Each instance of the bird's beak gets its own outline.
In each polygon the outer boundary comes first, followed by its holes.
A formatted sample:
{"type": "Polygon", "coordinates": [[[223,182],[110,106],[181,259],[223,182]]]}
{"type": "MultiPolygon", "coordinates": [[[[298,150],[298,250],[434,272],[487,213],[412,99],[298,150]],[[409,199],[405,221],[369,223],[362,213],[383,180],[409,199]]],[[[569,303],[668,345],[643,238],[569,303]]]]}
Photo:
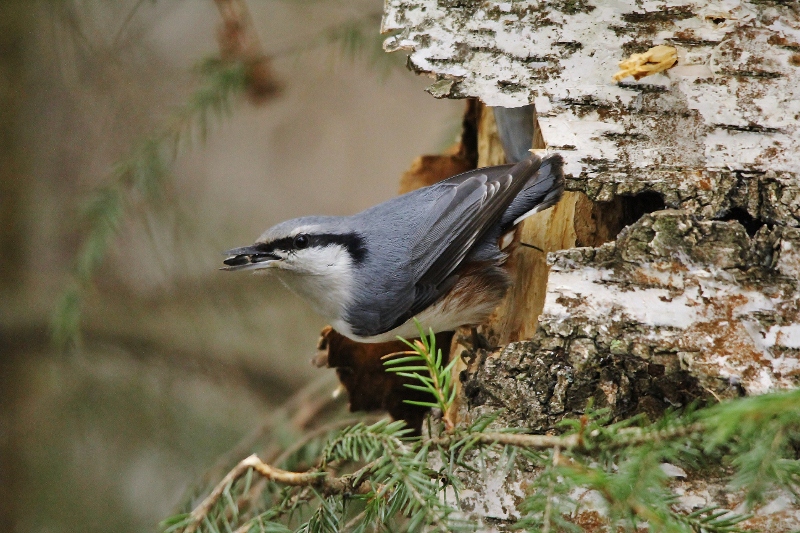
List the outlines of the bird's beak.
{"type": "Polygon", "coordinates": [[[258,246],[250,246],[248,247],[243,247],[230,250],[223,253],[228,257],[223,261],[226,266],[219,270],[232,271],[269,268],[282,259],[280,256],[260,250],[258,246]]]}

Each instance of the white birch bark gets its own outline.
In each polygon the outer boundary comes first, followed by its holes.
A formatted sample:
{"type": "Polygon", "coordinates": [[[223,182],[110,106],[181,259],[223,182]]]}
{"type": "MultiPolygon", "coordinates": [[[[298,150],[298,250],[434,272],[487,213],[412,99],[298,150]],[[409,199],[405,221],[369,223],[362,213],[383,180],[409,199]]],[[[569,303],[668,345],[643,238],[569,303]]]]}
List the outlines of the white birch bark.
{"type": "MultiPolygon", "coordinates": [[[[489,106],[515,107],[534,102],[544,144],[565,157],[568,177],[568,208],[527,222],[522,236],[534,238],[548,216],[557,235],[547,238],[564,246],[585,245],[549,254],[551,269],[543,301],[522,307],[511,298],[506,304],[535,326],[540,306],[539,329],[521,327],[497,333],[497,338],[520,341],[495,352],[475,354],[464,368],[459,413],[461,420],[501,408],[506,410],[502,423],[546,431],[563,417],[580,413],[590,396],[622,418],[641,411],[654,415],[702,396],[732,397],[797,386],[800,374],[800,3],[779,0],[725,1],[584,0],[485,2],[462,0],[387,0],[382,29],[397,32],[386,40],[386,50],[408,50],[410,68],[437,79],[428,89],[435,97],[476,97],[489,106]],[[676,48],[678,61],[671,69],[640,79],[611,80],[621,60],[661,44],[676,48]]],[[[504,479],[472,479],[463,501],[474,515],[500,523],[514,518],[521,489],[504,479]]],[[[800,526],[797,504],[785,499],[759,510],[752,523],[771,531],[793,530],[800,526]]],[[[714,504],[737,506],[735,494],[720,502],[713,481],[693,481],[678,487],[687,510],[714,504]]],[[[547,275],[543,268],[530,272],[518,258],[516,298],[547,275]]]]}

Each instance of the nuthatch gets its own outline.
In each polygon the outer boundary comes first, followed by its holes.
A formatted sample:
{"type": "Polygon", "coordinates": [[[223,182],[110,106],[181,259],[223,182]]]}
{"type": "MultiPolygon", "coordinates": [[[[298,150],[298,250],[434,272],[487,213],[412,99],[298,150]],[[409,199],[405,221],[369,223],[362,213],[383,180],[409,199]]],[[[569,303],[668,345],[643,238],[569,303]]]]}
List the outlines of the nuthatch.
{"type": "Polygon", "coordinates": [[[255,270],[274,273],[289,289],[303,297],[340,333],[358,342],[383,342],[401,336],[409,338],[419,335],[412,320],[415,316],[424,327],[438,332],[483,323],[499,303],[512,281],[504,266],[507,256],[500,244],[521,220],[558,202],[564,188],[561,156],[554,154],[541,159],[534,154],[516,164],[476,169],[392,199],[354,215],[345,217],[309,216],[283,222],[267,230],[253,245],[228,251],[224,270],[255,270]]]}

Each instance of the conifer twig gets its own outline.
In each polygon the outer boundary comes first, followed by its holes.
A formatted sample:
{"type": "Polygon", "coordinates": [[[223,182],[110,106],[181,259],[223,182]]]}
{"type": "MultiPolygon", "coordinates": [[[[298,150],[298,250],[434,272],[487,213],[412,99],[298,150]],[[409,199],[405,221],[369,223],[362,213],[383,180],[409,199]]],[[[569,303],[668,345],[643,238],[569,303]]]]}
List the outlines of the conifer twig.
{"type": "Polygon", "coordinates": [[[586,414],[562,424],[573,431],[561,436],[519,434],[514,430],[486,431],[499,415],[480,416],[469,427],[432,438],[410,437],[402,423],[383,420],[369,426],[358,424],[333,437],[321,452],[318,467],[306,472],[291,472],[275,468],[253,455],[238,465],[191,514],[176,516],[165,522],[166,533],[227,530],[244,533],[257,526],[263,531],[288,533],[292,524],[304,519],[299,530],[311,532],[377,529],[388,524],[400,524],[410,532],[424,527],[443,532],[474,529],[475,523],[466,518],[444,496],[445,486],[460,490],[456,467],[478,472],[465,453],[476,446],[503,445],[533,452],[522,455],[535,466],[546,466],[529,486],[535,490],[519,507],[525,513],[513,528],[547,533],[580,531],[571,520],[580,504],[571,496],[576,488],[596,491],[605,502],[608,524],[627,522],[665,531],[700,531],[708,533],[744,533],[740,525],[753,517],[713,505],[688,514],[680,513],[661,464],[676,462],[698,469],[703,463],[694,463],[703,449],[713,462],[733,467],[734,489],[743,488],[758,503],[772,487],[795,493],[800,485],[800,465],[791,445],[799,440],[800,389],[730,402],[676,416],[672,414],[653,424],[631,427],[642,418],[611,423],[603,410],[587,409],[586,414]],[[243,524],[242,505],[232,496],[247,491],[254,474],[285,488],[271,494],[269,506],[243,524]],[[362,464],[355,473],[338,477],[335,473],[338,464],[362,464]],[[435,446],[447,468],[435,468],[427,453],[435,446]],[[346,503],[353,495],[365,505],[350,517],[346,503]],[[224,513],[218,513],[222,500],[228,503],[224,513]],[[310,500],[320,501],[315,511],[310,500]],[[539,453],[552,448],[552,454],[539,453]]]}
{"type": "MultiPolygon", "coordinates": [[[[440,409],[443,415],[449,412],[453,404],[457,390],[452,384],[452,370],[458,360],[454,359],[447,364],[444,360],[441,348],[437,350],[435,333],[431,329],[426,333],[419,321],[415,317],[414,322],[420,335],[419,339],[411,342],[401,337],[397,338],[413,350],[388,354],[382,357],[386,371],[419,383],[405,383],[404,386],[413,390],[424,392],[431,394],[435,401],[422,401],[405,399],[404,402],[412,405],[440,409]]],[[[444,419],[446,430],[450,433],[454,428],[453,421],[446,417],[444,419]]]]}
{"type": "MultiPolygon", "coordinates": [[[[542,533],[549,533],[550,529],[550,521],[552,510],[552,503],[555,485],[555,480],[551,477],[548,484],[548,488],[547,499],[544,513],[542,533]]],[[[552,463],[554,467],[559,465],[560,459],[560,447],[556,446],[554,449],[552,463]]]]}
{"type": "Polygon", "coordinates": [[[312,430],[303,435],[302,438],[295,442],[274,459],[273,463],[278,465],[282,464],[294,454],[310,443],[310,442],[323,436],[330,432],[352,426],[359,422],[367,422],[371,420],[377,421],[380,417],[374,417],[368,416],[366,417],[352,418],[333,421],[312,430]]]}
{"type": "Polygon", "coordinates": [[[373,490],[371,483],[363,478],[371,465],[367,465],[355,473],[340,477],[334,477],[328,472],[317,470],[305,472],[292,472],[274,467],[262,461],[257,455],[253,454],[240,462],[223,478],[211,492],[190,514],[190,520],[183,533],[194,533],[226,490],[226,488],[240,478],[251,468],[265,478],[283,485],[298,487],[320,487],[324,494],[367,494],[373,490]]]}
{"type": "Polygon", "coordinates": [[[127,155],[114,165],[104,185],[95,190],[85,208],[85,217],[89,227],[73,265],[72,278],[57,304],[53,318],[53,337],[56,345],[66,349],[79,343],[81,311],[84,295],[105,258],[109,247],[119,231],[125,217],[134,205],[153,202],[162,195],[169,176],[169,169],[184,148],[190,147],[197,137],[206,139],[213,118],[229,112],[235,96],[247,86],[242,64],[212,60],[204,62],[198,69],[204,81],[192,94],[186,103],[172,111],[155,131],[135,144],[127,155]]]}

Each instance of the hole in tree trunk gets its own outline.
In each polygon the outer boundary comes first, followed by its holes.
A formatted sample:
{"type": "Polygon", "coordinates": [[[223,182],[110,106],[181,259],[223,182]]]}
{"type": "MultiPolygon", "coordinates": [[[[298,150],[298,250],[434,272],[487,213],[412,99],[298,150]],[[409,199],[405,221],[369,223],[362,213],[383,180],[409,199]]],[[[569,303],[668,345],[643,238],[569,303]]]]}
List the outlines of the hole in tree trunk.
{"type": "Polygon", "coordinates": [[[599,202],[593,202],[582,193],[576,204],[575,215],[576,246],[580,247],[587,246],[596,247],[615,239],[623,228],[634,223],[646,214],[665,209],[665,204],[662,196],[658,193],[651,191],[646,191],[639,194],[630,196],[618,196],[609,201],[599,202]]]}
{"type": "Polygon", "coordinates": [[[726,221],[738,221],[745,229],[748,234],[751,238],[765,225],[768,225],[763,221],[755,218],[744,209],[740,207],[733,208],[723,217],[719,220],[726,221]]]}

